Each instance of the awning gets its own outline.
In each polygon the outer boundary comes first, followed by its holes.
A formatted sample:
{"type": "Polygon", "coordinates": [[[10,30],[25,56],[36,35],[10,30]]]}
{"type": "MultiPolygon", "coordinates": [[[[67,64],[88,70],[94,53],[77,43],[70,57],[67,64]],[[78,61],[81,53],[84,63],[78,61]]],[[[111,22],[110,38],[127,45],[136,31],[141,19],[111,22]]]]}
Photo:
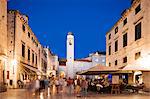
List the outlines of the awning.
{"type": "Polygon", "coordinates": [[[134,66],[128,65],[129,66],[125,66],[122,70],[123,71],[150,71],[150,66],[136,66],[138,65],[134,66]]]}
{"type": "MultiPolygon", "coordinates": [[[[30,72],[35,72],[37,75],[41,75],[40,69],[39,71],[37,68],[30,65],[26,63],[22,62],[21,61],[21,65],[29,69],[30,70],[32,71],[30,72]]],[[[24,70],[29,71],[27,69],[24,70]]]]}
{"type": "Polygon", "coordinates": [[[35,71],[33,71],[28,68],[24,66],[21,67],[21,72],[25,73],[29,75],[37,75],[35,71]]]}
{"type": "Polygon", "coordinates": [[[128,74],[135,73],[133,71],[129,71],[123,70],[125,71],[120,70],[115,72],[110,72],[110,74],[128,74]]]}
{"type": "Polygon", "coordinates": [[[104,66],[99,64],[87,70],[82,71],[77,73],[79,75],[94,75],[105,74],[118,73],[116,72],[122,70],[118,68],[120,67],[112,67],[104,66]]]}

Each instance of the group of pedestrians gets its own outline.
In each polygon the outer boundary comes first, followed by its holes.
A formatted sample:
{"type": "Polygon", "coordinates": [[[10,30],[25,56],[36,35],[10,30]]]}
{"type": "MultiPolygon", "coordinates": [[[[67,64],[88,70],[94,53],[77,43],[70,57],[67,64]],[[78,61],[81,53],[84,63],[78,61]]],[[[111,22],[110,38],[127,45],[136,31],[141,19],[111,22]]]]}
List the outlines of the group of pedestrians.
{"type": "Polygon", "coordinates": [[[47,95],[49,96],[51,94],[61,94],[61,93],[69,95],[85,96],[87,95],[88,83],[88,81],[87,80],[83,78],[79,78],[73,79],[69,77],[67,80],[67,78],[59,77],[53,77],[55,76],[47,78],[40,79],[36,78],[37,79],[33,79],[26,83],[27,95],[30,97],[34,95],[34,96],[38,96],[42,92],[45,94],[43,95],[47,95]]]}
{"type": "Polygon", "coordinates": [[[43,91],[44,92],[45,92],[46,95],[48,95],[48,88],[51,87],[49,81],[50,83],[50,80],[46,78],[38,79],[38,77],[35,78],[30,80],[26,83],[27,96],[30,97],[34,95],[35,96],[37,96],[41,94],[39,93],[43,91]]]}
{"type": "Polygon", "coordinates": [[[87,95],[88,87],[88,80],[84,78],[77,78],[73,79],[69,77],[68,79],[60,77],[56,77],[55,81],[56,91],[58,93],[64,92],[62,93],[66,94],[71,95],[73,94],[79,96],[86,96],[87,95]]]}
{"type": "Polygon", "coordinates": [[[40,83],[39,79],[35,78],[36,79],[33,79],[26,83],[27,95],[29,97],[32,95],[36,95],[34,96],[38,95],[40,90],[39,91],[40,87],[40,83]]]}
{"type": "Polygon", "coordinates": [[[77,96],[87,96],[88,88],[88,84],[89,86],[88,80],[84,78],[77,78],[77,80],[76,78],[74,82],[75,84],[75,92],[77,96]]]}

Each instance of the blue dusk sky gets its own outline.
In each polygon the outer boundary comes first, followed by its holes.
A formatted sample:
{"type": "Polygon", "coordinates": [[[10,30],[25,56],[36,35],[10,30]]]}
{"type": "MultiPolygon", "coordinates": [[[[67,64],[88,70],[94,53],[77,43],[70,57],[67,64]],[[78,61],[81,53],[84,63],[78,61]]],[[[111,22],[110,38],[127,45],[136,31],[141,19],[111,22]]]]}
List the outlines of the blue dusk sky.
{"type": "Polygon", "coordinates": [[[106,50],[105,41],[105,35],[107,31],[109,31],[116,22],[121,16],[121,12],[125,9],[130,7],[130,0],[9,0],[8,4],[8,8],[11,9],[15,9],[20,11],[20,12],[29,16],[29,24],[35,34],[42,45],[45,46],[45,45],[49,46],[53,53],[57,54],[60,58],[65,58],[66,56],[66,36],[69,31],[73,32],[75,37],[75,58],[82,58],[88,56],[88,54],[97,51],[104,51],[106,50]]]}

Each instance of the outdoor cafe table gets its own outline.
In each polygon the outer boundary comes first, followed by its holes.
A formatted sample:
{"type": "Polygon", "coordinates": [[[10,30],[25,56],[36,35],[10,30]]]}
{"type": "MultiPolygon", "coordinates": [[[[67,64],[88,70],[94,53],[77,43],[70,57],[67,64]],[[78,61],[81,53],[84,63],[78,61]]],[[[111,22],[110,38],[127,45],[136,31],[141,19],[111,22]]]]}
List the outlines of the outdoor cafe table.
{"type": "Polygon", "coordinates": [[[144,85],[140,85],[132,84],[131,85],[127,85],[126,89],[131,89],[133,93],[137,92],[141,89],[143,89],[144,85]]]}

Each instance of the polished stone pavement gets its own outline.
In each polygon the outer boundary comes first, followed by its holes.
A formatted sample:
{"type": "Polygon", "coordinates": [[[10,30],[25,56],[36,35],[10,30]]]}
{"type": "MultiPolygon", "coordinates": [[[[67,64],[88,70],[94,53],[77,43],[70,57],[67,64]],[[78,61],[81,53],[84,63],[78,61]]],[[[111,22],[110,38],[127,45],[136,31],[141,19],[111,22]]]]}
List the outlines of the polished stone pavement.
{"type": "Polygon", "coordinates": [[[41,93],[40,95],[30,95],[30,96],[28,95],[26,90],[24,89],[10,89],[6,92],[2,93],[0,93],[0,99],[150,99],[150,94],[132,94],[134,93],[128,94],[130,93],[126,94],[120,94],[118,95],[104,94],[90,93],[89,92],[87,97],[78,97],[75,95],[68,95],[63,93],[59,93],[59,94],[54,93],[49,96],[46,96],[45,93],[41,93]]]}

